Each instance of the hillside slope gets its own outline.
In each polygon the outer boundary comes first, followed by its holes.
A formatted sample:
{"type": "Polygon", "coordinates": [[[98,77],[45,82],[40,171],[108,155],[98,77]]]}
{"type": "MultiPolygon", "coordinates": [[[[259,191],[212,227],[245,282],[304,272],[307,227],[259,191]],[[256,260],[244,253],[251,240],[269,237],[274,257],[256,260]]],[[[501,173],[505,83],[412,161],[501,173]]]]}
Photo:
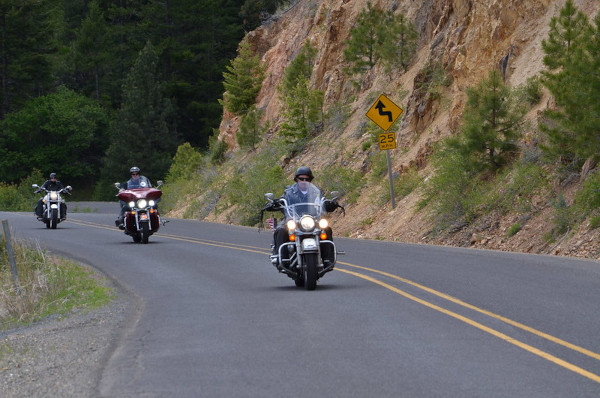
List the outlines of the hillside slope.
{"type": "MultiPolygon", "coordinates": [[[[256,104],[265,111],[264,119],[270,121],[274,132],[280,122],[281,105],[276,90],[284,70],[307,40],[318,50],[311,85],[325,92],[325,107],[332,107],[352,97],[350,114],[342,130],[326,131],[311,142],[308,149],[291,159],[278,160],[290,176],[299,165],[310,165],[318,173],[333,164],[361,171],[366,177],[371,172],[369,160],[376,148],[365,149],[364,142],[370,139],[364,128],[369,123],[365,114],[382,92],[405,110],[396,133],[399,148],[391,151],[393,173],[401,174],[415,167],[424,178],[430,173],[427,162],[433,143],[458,131],[467,88],[475,85],[493,69],[500,69],[510,87],[520,85],[543,69],[541,41],[547,37],[550,20],[564,4],[564,0],[544,0],[522,1],[500,0],[481,1],[471,0],[372,0],[374,6],[403,14],[415,23],[420,39],[415,61],[405,73],[387,72],[379,64],[361,78],[359,90],[343,72],[345,66],[343,50],[357,16],[367,4],[367,0],[301,0],[248,35],[251,44],[266,66],[265,79],[256,104]],[[433,96],[415,89],[415,82],[422,78],[421,72],[428,62],[439,62],[452,78],[451,85],[442,88],[441,96],[433,96]]],[[[380,204],[375,196],[386,187],[386,181],[370,181],[358,200],[346,207],[346,216],[334,215],[333,228],[338,236],[395,240],[404,242],[442,244],[480,248],[600,258],[597,246],[599,231],[583,225],[550,244],[542,236],[551,229],[552,206],[545,198],[536,198],[531,205],[535,210],[527,214],[489,215],[471,225],[462,226],[444,234],[435,236],[431,232],[432,226],[425,213],[415,210],[420,195],[418,189],[401,199],[392,210],[390,202],[380,204]],[[519,233],[509,238],[506,230],[518,220],[522,226],[519,233]]],[[[226,113],[220,127],[220,140],[225,140],[236,152],[235,135],[240,119],[226,113]]],[[[592,19],[600,8],[595,0],[576,0],[575,5],[592,19]]],[[[534,130],[537,114],[552,102],[546,97],[528,115],[534,130]]],[[[575,183],[560,188],[568,202],[576,188],[575,183]]],[[[207,220],[225,222],[223,214],[209,214],[207,220]]]]}

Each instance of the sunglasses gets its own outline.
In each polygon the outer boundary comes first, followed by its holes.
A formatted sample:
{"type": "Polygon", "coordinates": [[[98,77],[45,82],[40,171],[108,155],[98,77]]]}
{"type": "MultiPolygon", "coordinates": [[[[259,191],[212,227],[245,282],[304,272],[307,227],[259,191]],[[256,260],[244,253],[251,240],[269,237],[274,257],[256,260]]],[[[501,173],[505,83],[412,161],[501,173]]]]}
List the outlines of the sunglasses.
{"type": "Polygon", "coordinates": [[[132,176],[136,176],[140,174],[138,173],[131,173],[132,176]]]}
{"type": "Polygon", "coordinates": [[[297,179],[300,181],[310,181],[310,178],[308,177],[298,177],[297,179]]]}

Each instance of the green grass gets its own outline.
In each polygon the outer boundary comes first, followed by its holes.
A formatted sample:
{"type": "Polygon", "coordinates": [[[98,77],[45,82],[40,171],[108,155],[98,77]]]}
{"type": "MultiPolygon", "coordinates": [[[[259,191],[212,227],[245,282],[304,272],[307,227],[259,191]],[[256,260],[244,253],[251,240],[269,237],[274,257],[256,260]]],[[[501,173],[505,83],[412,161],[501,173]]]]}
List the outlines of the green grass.
{"type": "Polygon", "coordinates": [[[14,281],[4,239],[2,237],[0,244],[0,330],[8,329],[40,320],[52,315],[66,315],[77,310],[89,310],[100,307],[108,303],[112,298],[112,290],[106,286],[106,280],[88,268],[66,259],[53,256],[39,248],[33,248],[22,242],[12,244],[17,266],[18,283],[14,281]]]}

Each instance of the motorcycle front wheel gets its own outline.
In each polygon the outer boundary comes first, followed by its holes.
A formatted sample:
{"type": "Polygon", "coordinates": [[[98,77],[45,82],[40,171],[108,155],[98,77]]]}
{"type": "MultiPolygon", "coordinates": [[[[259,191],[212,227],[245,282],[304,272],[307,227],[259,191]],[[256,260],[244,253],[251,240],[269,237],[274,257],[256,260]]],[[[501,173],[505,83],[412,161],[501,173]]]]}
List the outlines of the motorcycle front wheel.
{"type": "Polygon", "coordinates": [[[142,243],[146,244],[148,243],[149,235],[150,237],[149,224],[146,222],[142,224],[142,230],[141,235],[142,239],[142,243]]]}
{"type": "Polygon", "coordinates": [[[318,253],[313,253],[309,254],[304,254],[304,272],[305,286],[306,290],[315,290],[318,277],[318,253]]]}
{"type": "Polygon", "coordinates": [[[52,229],[56,229],[58,222],[58,210],[56,209],[52,209],[51,213],[50,226],[52,229]]]}

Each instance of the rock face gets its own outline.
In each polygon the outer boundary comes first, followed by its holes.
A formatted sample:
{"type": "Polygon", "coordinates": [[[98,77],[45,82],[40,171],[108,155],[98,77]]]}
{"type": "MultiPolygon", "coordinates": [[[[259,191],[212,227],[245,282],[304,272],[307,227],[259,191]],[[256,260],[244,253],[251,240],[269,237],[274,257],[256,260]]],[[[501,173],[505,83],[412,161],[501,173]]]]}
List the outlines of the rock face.
{"type": "MultiPolygon", "coordinates": [[[[317,51],[311,84],[325,93],[325,108],[330,109],[341,103],[350,103],[350,115],[340,130],[325,132],[305,151],[283,166],[292,171],[298,164],[309,164],[316,170],[335,164],[369,173],[369,153],[361,145],[370,138],[364,131],[368,120],[364,115],[379,94],[384,93],[404,109],[403,117],[397,132],[399,150],[392,152],[393,172],[401,173],[411,167],[416,167],[423,176],[427,175],[427,158],[435,141],[458,131],[467,88],[475,85],[493,69],[500,70],[507,84],[513,86],[521,85],[543,69],[541,41],[547,37],[550,19],[557,15],[566,0],[537,0],[525,1],[503,0],[370,0],[374,6],[403,15],[414,22],[419,34],[419,46],[413,62],[407,71],[387,71],[379,64],[357,81],[343,72],[345,66],[343,51],[351,29],[360,13],[367,5],[368,0],[301,0],[292,3],[288,9],[273,17],[247,36],[252,47],[259,55],[266,68],[265,77],[256,105],[264,111],[264,118],[276,130],[280,122],[281,104],[276,90],[285,69],[308,40],[317,51]],[[423,70],[428,63],[438,63],[451,77],[452,83],[437,96],[416,89],[416,84],[424,79],[423,70]]],[[[427,233],[431,228],[426,219],[413,209],[419,199],[416,192],[404,198],[392,210],[389,203],[380,207],[373,205],[372,190],[367,189],[357,202],[347,207],[346,217],[340,217],[333,221],[338,235],[372,238],[394,239],[409,242],[427,242],[541,253],[551,251],[579,255],[575,242],[590,246],[588,239],[569,238],[555,248],[543,243],[542,234],[547,231],[549,213],[542,210],[550,205],[543,202],[537,215],[529,216],[516,236],[508,239],[504,230],[516,215],[494,218],[480,231],[464,229],[444,237],[428,238],[427,233]]],[[[235,133],[239,126],[239,119],[225,113],[218,136],[235,149],[235,133]]],[[[575,5],[592,20],[600,8],[599,2],[592,0],[575,0],[575,5]]],[[[532,120],[550,101],[545,98],[529,115],[532,120]]],[[[584,249],[586,257],[598,257],[592,250],[584,249]]]]}

